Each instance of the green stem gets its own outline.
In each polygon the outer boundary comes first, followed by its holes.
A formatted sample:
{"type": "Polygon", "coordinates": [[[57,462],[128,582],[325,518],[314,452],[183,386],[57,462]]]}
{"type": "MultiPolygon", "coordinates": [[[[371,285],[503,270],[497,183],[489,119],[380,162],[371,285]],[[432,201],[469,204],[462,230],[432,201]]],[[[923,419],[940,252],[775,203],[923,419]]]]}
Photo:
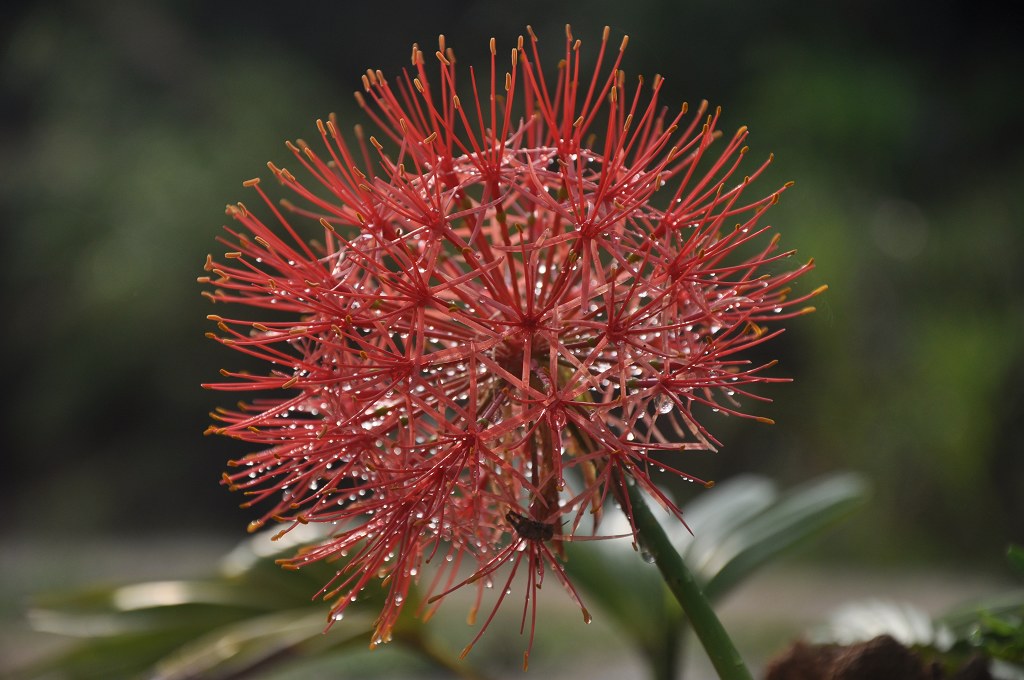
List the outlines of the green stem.
{"type": "Polygon", "coordinates": [[[642,549],[652,557],[667,585],[680,604],[698,638],[701,642],[714,668],[722,680],[752,680],[752,676],[693,576],[651,512],[641,491],[631,480],[626,485],[633,517],[642,549]]]}

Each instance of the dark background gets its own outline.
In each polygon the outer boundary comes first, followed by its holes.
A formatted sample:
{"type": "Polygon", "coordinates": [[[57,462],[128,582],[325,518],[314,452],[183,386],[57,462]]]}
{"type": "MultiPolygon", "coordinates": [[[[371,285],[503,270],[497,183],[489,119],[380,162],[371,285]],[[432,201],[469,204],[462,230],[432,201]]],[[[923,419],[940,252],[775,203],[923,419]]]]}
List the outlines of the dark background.
{"type": "Polygon", "coordinates": [[[558,58],[567,21],[586,48],[596,49],[603,24],[631,37],[624,67],[628,73],[666,76],[666,102],[707,100],[724,108],[725,128],[750,125],[752,158],[777,154],[772,171],[757,183],[764,194],[790,178],[798,184],[769,215],[789,246],[815,258],[819,268],[801,286],[831,285],[814,315],[796,320],[770,351],[797,382],[766,390],[776,401],[758,412],[779,422],[774,428],[718,417],[709,424],[726,444],[719,454],[694,456],[679,466],[715,479],[754,470],[789,485],[835,469],[862,470],[876,489],[870,506],[825,546],[830,558],[866,563],[998,564],[1007,540],[1024,541],[1024,277],[1021,273],[1024,181],[1021,27],[983,5],[962,3],[665,1],[495,2],[89,2],[11,3],[3,12],[0,129],[0,276],[3,364],[1,535],[23,541],[168,535],[240,537],[251,518],[218,483],[224,461],[242,452],[226,439],[202,437],[207,410],[234,397],[199,389],[223,367],[237,367],[236,357],[203,337],[211,310],[194,281],[224,222],[223,205],[248,198],[240,182],[266,172],[265,161],[286,162],[283,140],[315,136],[314,120],[334,110],[345,124],[361,122],[351,95],[368,66],[393,75],[406,64],[413,41],[430,48],[442,32],[464,64],[483,59],[491,34],[504,54],[531,23],[552,63],[558,58]]]}

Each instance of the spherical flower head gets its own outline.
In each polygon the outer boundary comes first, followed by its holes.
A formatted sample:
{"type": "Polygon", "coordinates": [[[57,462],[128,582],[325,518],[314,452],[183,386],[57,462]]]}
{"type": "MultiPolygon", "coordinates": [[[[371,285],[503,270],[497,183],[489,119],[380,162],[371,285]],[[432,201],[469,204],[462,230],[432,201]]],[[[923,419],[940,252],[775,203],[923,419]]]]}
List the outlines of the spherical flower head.
{"type": "Polygon", "coordinates": [[[614,51],[606,28],[590,74],[583,73],[581,44],[568,29],[558,72],[544,71],[532,29],[502,67],[492,38],[489,76],[460,72],[442,36],[433,56],[413,46],[410,69],[391,82],[379,71],[367,71],[357,100],[377,130],[368,137],[358,125],[351,143],[342,135],[334,117],[318,122],[319,150],[301,140],[290,144],[299,172],[268,166],[291,198],[275,205],[256,179],[245,183],[259,195],[267,222],[241,203],[229,206],[225,258],[207,260],[209,299],[253,310],[238,319],[215,315],[218,342],[268,363],[265,373],[227,372],[213,389],[264,393],[259,399],[215,412],[210,431],[252,443],[260,450],[234,462],[223,482],[265,510],[250,528],[277,521],[284,531],[308,522],[331,523],[331,537],[283,563],[293,569],[314,560],[346,557],[345,565],[321,593],[333,602],[332,621],[369,586],[380,581],[388,593],[373,642],[387,641],[412,585],[431,562],[426,615],[452,590],[472,583],[480,593],[504,564],[510,573],[481,632],[509,591],[521,563],[527,562],[523,620],[532,640],[538,590],[548,570],[580,601],[561,566],[561,542],[592,535],[604,507],[613,500],[631,517],[624,485],[637,484],[666,507],[680,513],[652,479],[656,470],[695,480],[681,470],[686,452],[717,446],[693,407],[741,416],[740,398],[765,400],[749,391],[754,383],[777,382],[747,351],[780,333],[778,321],[806,312],[808,295],[792,296],[790,284],[813,264],[780,265],[791,256],[760,220],[786,187],[752,199],[747,189],[771,158],[743,177],[738,169],[747,152],[745,127],[724,138],[718,130],[719,111],[666,109],[659,102],[662,78],[630,82],[620,68],[627,39],[614,51]]]}

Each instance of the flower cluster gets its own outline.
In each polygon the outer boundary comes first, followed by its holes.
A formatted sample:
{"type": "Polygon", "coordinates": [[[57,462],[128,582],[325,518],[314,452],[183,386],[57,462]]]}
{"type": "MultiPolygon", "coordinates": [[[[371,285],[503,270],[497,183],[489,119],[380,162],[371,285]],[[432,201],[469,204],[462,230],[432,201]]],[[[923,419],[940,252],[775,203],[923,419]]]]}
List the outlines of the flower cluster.
{"type": "Polygon", "coordinates": [[[344,556],[347,562],[320,594],[333,601],[332,621],[368,586],[380,583],[387,593],[373,643],[387,641],[411,586],[431,562],[428,615],[444,595],[471,582],[481,594],[500,566],[510,565],[491,618],[525,562],[527,584],[523,618],[532,639],[537,591],[550,573],[579,601],[561,566],[561,542],[590,536],[603,507],[614,501],[630,514],[625,484],[636,484],[668,508],[675,508],[651,478],[657,470],[691,479],[675,462],[684,451],[713,449],[717,442],[693,414],[695,405],[736,416],[751,384],[777,381],[744,353],[781,332],[772,323],[808,311],[807,296],[791,296],[790,283],[813,265],[775,266],[791,256],[759,221],[783,189],[749,200],[746,189],[771,160],[738,177],[747,131],[742,127],[711,154],[720,112],[660,106],[661,77],[629,86],[620,65],[627,38],[615,52],[606,29],[590,76],[582,73],[580,44],[567,29],[563,56],[556,74],[541,69],[536,35],[520,37],[505,73],[491,39],[489,78],[470,68],[462,100],[456,86],[455,57],[442,38],[434,56],[413,47],[412,68],[391,83],[380,71],[366,71],[358,101],[379,132],[344,139],[333,116],[317,123],[322,144],[288,143],[303,178],[270,163],[271,174],[292,196],[277,207],[256,179],[246,182],[265,204],[266,222],[243,204],[230,205],[224,259],[207,258],[206,294],[212,301],[253,307],[260,320],[214,315],[220,343],[270,364],[267,373],[221,371],[226,380],[205,387],[263,394],[234,408],[218,409],[208,432],[238,438],[261,449],[233,463],[223,482],[266,510],[250,529],[277,521],[283,530],[312,521],[332,524],[331,537],[284,562],[287,567],[344,556]],[[440,65],[436,80],[428,79],[428,61],[440,65]]]}

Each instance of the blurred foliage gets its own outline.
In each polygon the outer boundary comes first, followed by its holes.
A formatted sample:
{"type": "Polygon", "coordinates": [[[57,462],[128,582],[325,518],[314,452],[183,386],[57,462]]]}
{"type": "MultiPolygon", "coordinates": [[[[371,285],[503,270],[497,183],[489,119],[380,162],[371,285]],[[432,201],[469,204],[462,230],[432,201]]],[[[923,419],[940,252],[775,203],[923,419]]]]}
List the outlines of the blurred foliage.
{"type": "MultiPolygon", "coordinates": [[[[881,635],[888,635],[921,654],[923,658],[938,663],[949,675],[976,656],[984,659],[993,677],[1003,680],[1024,680],[1024,589],[1018,588],[963,605],[935,619],[911,605],[882,601],[856,602],[841,608],[815,636],[818,642],[849,645],[867,641],[881,635]]],[[[1024,579],[1024,548],[1012,543],[1006,553],[1008,562],[1018,579],[1024,579]]]]}
{"type": "Polygon", "coordinates": [[[604,23],[632,38],[624,67],[631,73],[664,74],[666,101],[707,99],[724,107],[727,126],[750,125],[753,158],[775,152],[778,161],[760,184],[766,193],[789,178],[798,182],[771,215],[788,244],[819,264],[807,287],[830,283],[816,316],[801,319],[769,350],[795,382],[769,391],[776,402],[760,412],[780,423],[772,428],[713,417],[709,425],[726,443],[720,455],[696,455],[678,465],[708,479],[753,470],[790,484],[833,469],[857,469],[872,480],[876,494],[864,521],[828,547],[830,555],[861,559],[949,559],[948,544],[960,546],[955,558],[985,562],[1006,537],[1024,538],[1024,460],[1020,445],[1024,410],[1024,285],[1021,274],[1024,155],[1016,128],[1024,109],[1014,86],[1024,68],[1024,51],[1011,21],[983,7],[946,3],[722,1],[600,0],[557,8],[546,2],[331,3],[302,0],[288,4],[68,0],[8,5],[3,29],[0,213],[7,405],[2,411],[7,472],[0,481],[6,519],[20,532],[236,531],[250,519],[216,481],[234,443],[201,438],[209,408],[221,398],[198,389],[229,357],[203,338],[209,309],[193,281],[221,226],[223,204],[247,198],[239,183],[286,159],[282,140],[313,134],[315,119],[336,110],[343,121],[358,122],[350,94],[366,66],[394,73],[406,63],[411,42],[430,45],[441,31],[467,63],[484,56],[489,35],[508,46],[529,22],[556,59],[566,22],[592,48],[604,23]]]}
{"type": "MultiPolygon", "coordinates": [[[[654,505],[657,520],[712,606],[766,565],[797,547],[805,545],[862,508],[868,499],[868,483],[858,475],[847,473],[830,474],[782,492],[768,478],[750,475],[737,476],[716,487],[716,493],[697,497],[683,508],[688,526],[682,526],[674,515],[654,505]]],[[[591,545],[568,544],[566,570],[573,582],[617,624],[620,630],[646,660],[656,678],[678,678],[689,621],[656,568],[637,570],[635,550],[623,541],[604,541],[591,545]]],[[[609,534],[630,533],[628,521],[618,514],[610,518],[603,530],[609,534]]]]}
{"type": "MultiPolygon", "coordinates": [[[[348,656],[368,643],[384,600],[384,590],[371,590],[348,608],[343,621],[338,616],[331,635],[324,635],[329,607],[311,596],[345,567],[344,561],[319,562],[297,571],[285,571],[274,560],[294,552],[299,545],[324,538],[317,527],[299,529],[282,541],[272,542],[270,531],[247,539],[225,557],[218,572],[205,579],[156,581],[91,587],[83,590],[37,595],[27,615],[35,630],[71,638],[71,644],[13,671],[13,678],[80,680],[107,678],[147,678],[154,680],[269,678],[284,670],[300,674],[320,663],[338,663],[340,653],[348,656]]],[[[452,671],[457,678],[481,678],[471,665],[459,663],[453,653],[436,644],[421,621],[409,614],[421,604],[412,590],[406,609],[394,628],[394,645],[418,657],[420,666],[439,667],[452,671]]],[[[399,661],[407,673],[419,666],[399,661]]],[[[385,655],[395,671],[395,656],[385,655]]]]}
{"type": "MultiPolygon", "coordinates": [[[[284,673],[298,674],[320,664],[337,672],[350,667],[351,653],[370,640],[385,591],[368,588],[327,635],[322,635],[329,606],[310,596],[347,567],[344,560],[315,562],[297,571],[282,570],[274,561],[326,536],[322,525],[299,526],[275,542],[270,538],[277,530],[263,532],[247,539],[223,559],[218,573],[204,579],[166,580],[92,587],[35,596],[27,617],[37,631],[68,637],[71,644],[13,671],[12,680],[119,678],[150,678],[156,680],[278,678],[284,673]]],[[[867,484],[857,475],[840,473],[818,479],[782,493],[766,478],[747,475],[727,481],[718,494],[701,497],[684,507],[693,535],[669,512],[659,511],[657,519],[713,603],[761,568],[795,546],[816,537],[862,507],[867,498],[867,484]]],[[[621,539],[567,545],[567,573],[645,659],[654,678],[678,677],[687,620],[656,568],[643,562],[627,540],[621,539]]],[[[435,638],[436,629],[415,617],[424,604],[416,589],[411,590],[395,629],[393,645],[411,654],[423,668],[446,669],[453,677],[484,678],[469,662],[457,661],[452,646],[435,638]]],[[[629,534],[630,528],[624,517],[614,516],[604,526],[604,535],[629,534]]],[[[546,615],[538,625],[538,636],[548,639],[556,622],[546,615]]],[[[413,676],[419,669],[414,665],[397,669],[393,658],[387,672],[413,676]]],[[[501,666],[486,654],[473,654],[469,660],[488,659],[487,666],[501,666]]],[[[492,629],[485,641],[501,634],[492,629]]]]}

